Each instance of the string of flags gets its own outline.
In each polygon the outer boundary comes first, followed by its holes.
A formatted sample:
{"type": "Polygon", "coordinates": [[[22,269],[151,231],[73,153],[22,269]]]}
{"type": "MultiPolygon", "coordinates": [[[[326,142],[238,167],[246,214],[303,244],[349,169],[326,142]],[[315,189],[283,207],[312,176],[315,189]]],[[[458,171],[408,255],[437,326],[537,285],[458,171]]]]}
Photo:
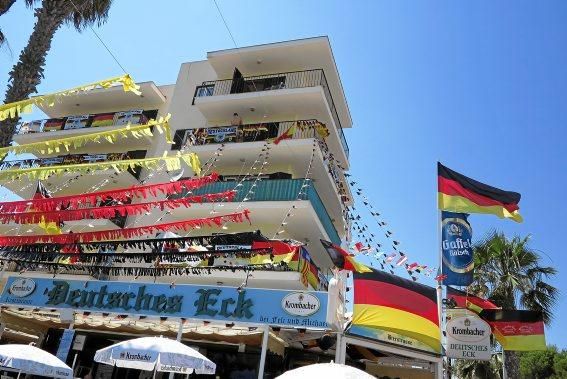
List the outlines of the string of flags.
{"type": "Polygon", "coordinates": [[[365,223],[363,217],[359,214],[354,205],[349,208],[347,216],[348,220],[352,222],[352,232],[358,237],[359,241],[355,242],[353,247],[356,252],[363,254],[377,260],[382,270],[387,270],[393,275],[396,269],[403,268],[413,281],[418,281],[417,273],[430,278],[438,269],[418,262],[411,262],[408,254],[400,249],[401,245],[400,241],[394,238],[394,233],[388,228],[388,224],[380,213],[374,206],[364,192],[360,185],[354,180],[350,174],[345,173],[352,192],[356,194],[367,211],[368,211],[390,246],[393,251],[388,253],[384,252],[386,245],[379,242],[377,235],[372,232],[370,227],[365,223]]]}

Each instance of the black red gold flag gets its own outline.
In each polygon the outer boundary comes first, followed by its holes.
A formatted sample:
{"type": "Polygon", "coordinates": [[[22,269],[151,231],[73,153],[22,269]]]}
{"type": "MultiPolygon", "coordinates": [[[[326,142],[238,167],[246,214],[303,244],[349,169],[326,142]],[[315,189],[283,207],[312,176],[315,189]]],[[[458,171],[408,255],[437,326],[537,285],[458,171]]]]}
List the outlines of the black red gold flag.
{"type": "Polygon", "coordinates": [[[348,270],[356,272],[368,272],[372,271],[370,268],[363,264],[359,263],[347,252],[339,246],[333,243],[324,240],[320,240],[324,248],[325,248],[334,264],[338,268],[344,270],[348,270]]]}
{"type": "Polygon", "coordinates": [[[489,323],[496,338],[504,350],[517,351],[524,351],[545,350],[546,346],[544,328],[543,315],[540,311],[487,309],[480,312],[480,317],[489,323]]]}
{"type": "Polygon", "coordinates": [[[436,292],[434,288],[383,272],[372,269],[370,273],[354,273],[354,293],[353,326],[378,329],[391,332],[414,339],[428,346],[435,351],[440,351],[440,334],[436,292]]]}
{"type": "Polygon", "coordinates": [[[500,309],[497,305],[493,303],[488,300],[482,298],[459,290],[449,286],[447,286],[447,294],[446,298],[452,303],[454,307],[463,308],[469,309],[477,313],[479,313],[486,309],[500,309]]]}
{"type": "Polygon", "coordinates": [[[502,190],[485,184],[470,178],[446,167],[438,162],[438,205],[439,209],[455,212],[468,213],[472,213],[493,214],[501,218],[509,218],[517,222],[524,221],[519,213],[519,203],[521,195],[516,192],[502,190]]]}

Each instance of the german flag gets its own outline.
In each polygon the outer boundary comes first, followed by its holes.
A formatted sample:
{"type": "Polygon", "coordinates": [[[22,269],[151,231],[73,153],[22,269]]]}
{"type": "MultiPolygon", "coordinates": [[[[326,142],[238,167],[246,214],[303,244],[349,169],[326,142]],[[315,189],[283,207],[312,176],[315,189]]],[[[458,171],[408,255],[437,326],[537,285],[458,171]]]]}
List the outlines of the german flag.
{"type": "Polygon", "coordinates": [[[509,218],[517,222],[524,221],[519,213],[519,208],[518,204],[521,197],[519,193],[503,190],[484,184],[454,171],[444,166],[438,162],[438,205],[439,209],[455,212],[472,213],[493,214],[501,218],[509,218]]]}
{"type": "Polygon", "coordinates": [[[544,330],[543,315],[541,311],[513,310],[499,310],[487,309],[480,312],[480,317],[489,323],[496,338],[504,350],[517,351],[524,351],[545,350],[546,346],[544,330]]]}
{"type": "Polygon", "coordinates": [[[338,268],[342,270],[348,270],[356,272],[372,272],[372,269],[363,264],[359,263],[347,252],[337,245],[328,241],[320,240],[323,246],[329,255],[334,265],[338,268]]]}
{"type": "Polygon", "coordinates": [[[469,309],[477,313],[479,313],[486,309],[499,309],[501,308],[489,301],[480,297],[474,295],[468,294],[466,292],[458,290],[447,285],[447,294],[446,298],[451,302],[454,307],[463,308],[469,309]]]}
{"type": "Polygon", "coordinates": [[[441,348],[440,333],[436,293],[434,288],[376,270],[366,273],[354,273],[354,293],[353,326],[358,326],[383,330],[411,338],[427,345],[435,351],[439,352],[441,348]]]}

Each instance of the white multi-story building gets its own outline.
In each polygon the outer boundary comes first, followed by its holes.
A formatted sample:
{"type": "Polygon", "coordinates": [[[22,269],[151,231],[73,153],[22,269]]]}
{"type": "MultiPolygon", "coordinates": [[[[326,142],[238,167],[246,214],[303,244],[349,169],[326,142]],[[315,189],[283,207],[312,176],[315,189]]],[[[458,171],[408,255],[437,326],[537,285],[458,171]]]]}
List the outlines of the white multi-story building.
{"type": "MultiPolygon", "coordinates": [[[[230,223],[190,230],[180,236],[216,236],[229,245],[249,245],[250,235],[240,233],[257,231],[269,240],[294,240],[304,246],[290,269],[222,270],[198,271],[156,276],[108,274],[92,276],[92,272],[58,267],[54,276],[53,266],[30,265],[22,276],[66,280],[104,279],[108,281],[168,283],[170,289],[185,284],[208,286],[308,291],[326,291],[335,264],[319,240],[347,245],[350,238],[346,208],[351,202],[351,194],[344,175],[349,166],[349,150],[343,129],[352,128],[352,120],[328,38],[319,37],[299,40],[210,52],[206,60],[182,64],[175,84],[157,85],[152,82],[139,83],[142,96],[114,87],[61,98],[55,105],[42,107],[49,120],[24,125],[13,138],[16,143],[25,144],[111,130],[127,123],[138,124],[169,115],[173,145],[154,130],[154,136],[83,144],[64,156],[54,151],[20,164],[51,165],[97,161],[147,158],[191,152],[197,154],[203,167],[203,175],[218,173],[220,180],[176,197],[207,194],[233,190],[238,191],[231,201],[204,202],[169,210],[154,209],[141,215],[103,219],[90,218],[64,222],[62,229],[65,234],[136,227],[218,216],[248,209],[251,222],[230,223]],[[277,137],[290,136],[274,144],[277,137]]],[[[221,377],[231,371],[256,370],[263,332],[248,324],[190,320],[180,324],[179,319],[131,316],[109,308],[107,312],[78,312],[71,316],[78,334],[86,335],[86,343],[68,354],[67,362],[76,361],[77,373],[84,375],[91,368],[94,351],[129,336],[152,334],[175,334],[202,350],[221,367],[221,377]]],[[[92,171],[86,174],[68,173],[50,176],[42,185],[54,196],[73,195],[193,177],[195,172],[188,166],[170,173],[161,165],[157,170],[134,169],[118,174],[113,169],[92,171]]],[[[321,329],[274,327],[270,333],[266,371],[268,376],[294,366],[333,359],[334,336],[321,329]]],[[[67,325],[69,316],[45,307],[33,309],[8,307],[2,311],[3,338],[16,341],[34,341],[56,351],[62,331],[67,325]]],[[[32,198],[37,190],[37,181],[12,180],[2,184],[26,200],[32,198]]],[[[3,235],[31,235],[44,233],[38,225],[0,224],[3,235]]],[[[238,265],[238,258],[227,256],[208,257],[207,267],[238,265]]],[[[4,278],[21,270],[21,266],[6,264],[4,278]]],[[[105,378],[113,375],[100,366],[96,368],[96,377],[105,378]]],[[[140,262],[139,267],[155,267],[156,262],[140,262]]],[[[128,377],[139,377],[131,372],[119,371],[128,377]]],[[[117,267],[125,262],[108,261],[117,267]]]]}

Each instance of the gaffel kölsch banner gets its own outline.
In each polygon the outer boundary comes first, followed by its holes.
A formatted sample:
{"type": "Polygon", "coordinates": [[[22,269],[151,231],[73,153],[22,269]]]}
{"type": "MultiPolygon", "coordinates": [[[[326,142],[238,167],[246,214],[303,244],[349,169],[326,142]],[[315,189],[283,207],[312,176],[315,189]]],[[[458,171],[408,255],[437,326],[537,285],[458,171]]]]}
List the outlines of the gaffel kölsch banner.
{"type": "Polygon", "coordinates": [[[155,283],[106,281],[88,281],[13,276],[9,277],[0,298],[0,304],[22,307],[41,307],[55,309],[73,309],[80,311],[101,312],[150,316],[173,317],[259,324],[265,324],[305,328],[328,329],[327,316],[328,294],[324,292],[278,290],[249,288],[239,289],[232,287],[179,284],[175,285],[155,283]]]}
{"type": "Polygon", "coordinates": [[[443,280],[443,285],[469,286],[473,280],[474,261],[472,243],[472,229],[467,219],[469,214],[442,211],[442,242],[442,273],[447,276],[443,280]]]}

